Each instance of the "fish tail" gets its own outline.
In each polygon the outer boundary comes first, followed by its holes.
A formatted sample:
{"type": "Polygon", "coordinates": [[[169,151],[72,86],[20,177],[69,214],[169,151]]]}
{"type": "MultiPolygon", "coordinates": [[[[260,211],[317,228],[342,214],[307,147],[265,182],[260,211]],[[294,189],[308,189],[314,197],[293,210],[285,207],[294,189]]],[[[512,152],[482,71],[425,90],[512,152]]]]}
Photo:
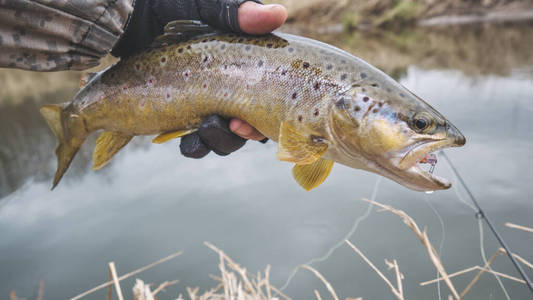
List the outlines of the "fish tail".
{"type": "Polygon", "coordinates": [[[86,137],[85,130],[81,130],[83,125],[78,115],[72,114],[65,112],[66,105],[58,105],[52,104],[50,105],[44,105],[40,110],[41,113],[58,140],[59,144],[56,149],[57,167],[53,183],[52,190],[56,187],[66,171],[75,155],[81,146],[86,137]],[[75,136],[77,132],[79,136],[75,136]],[[83,134],[78,133],[83,132],[83,134]]]}

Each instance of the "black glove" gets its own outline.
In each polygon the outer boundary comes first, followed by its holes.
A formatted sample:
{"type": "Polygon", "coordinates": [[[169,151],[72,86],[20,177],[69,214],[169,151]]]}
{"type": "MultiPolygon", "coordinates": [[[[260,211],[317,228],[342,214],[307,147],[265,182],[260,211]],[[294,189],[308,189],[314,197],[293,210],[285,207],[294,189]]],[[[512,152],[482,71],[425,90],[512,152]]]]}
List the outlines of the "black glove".
{"type": "Polygon", "coordinates": [[[251,1],[262,4],[260,0],[136,0],[134,9],[124,33],[119,41],[112,51],[113,55],[119,57],[125,57],[140,51],[150,45],[154,38],[162,34],[165,25],[169,22],[175,20],[200,20],[216,28],[238,33],[242,32],[238,24],[238,9],[241,4],[247,1],[251,1]]]}
{"type": "Polygon", "coordinates": [[[229,128],[229,121],[217,115],[211,115],[202,122],[197,132],[182,137],[180,145],[180,151],[184,156],[192,158],[201,158],[208,154],[212,149],[217,155],[225,156],[239,149],[245,144],[247,140],[231,132],[229,128]]]}

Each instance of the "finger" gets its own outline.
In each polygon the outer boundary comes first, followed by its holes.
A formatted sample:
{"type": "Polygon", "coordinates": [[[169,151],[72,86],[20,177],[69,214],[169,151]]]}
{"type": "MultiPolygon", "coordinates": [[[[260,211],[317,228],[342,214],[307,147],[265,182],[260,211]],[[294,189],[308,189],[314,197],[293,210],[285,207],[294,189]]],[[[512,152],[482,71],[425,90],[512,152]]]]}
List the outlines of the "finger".
{"type": "Polygon", "coordinates": [[[197,133],[193,133],[185,136],[181,138],[180,145],[180,150],[181,154],[187,157],[192,158],[201,158],[207,155],[211,151],[201,140],[197,133]]]}
{"type": "Polygon", "coordinates": [[[281,26],[285,21],[287,17],[287,10],[281,5],[274,4],[268,5],[262,5],[251,1],[247,1],[238,8],[238,21],[240,29],[243,31],[250,34],[263,34],[268,33],[281,26]]]}
{"type": "Polygon", "coordinates": [[[198,133],[202,141],[211,149],[216,153],[220,155],[226,155],[235,151],[242,147],[246,143],[246,139],[239,137],[241,136],[236,135],[230,131],[228,121],[217,115],[211,115],[202,122],[198,131],[198,133]]]}
{"type": "Polygon", "coordinates": [[[243,138],[248,139],[259,141],[265,139],[265,136],[263,135],[249,124],[239,119],[232,119],[229,126],[230,130],[234,133],[238,135],[243,138]]]}

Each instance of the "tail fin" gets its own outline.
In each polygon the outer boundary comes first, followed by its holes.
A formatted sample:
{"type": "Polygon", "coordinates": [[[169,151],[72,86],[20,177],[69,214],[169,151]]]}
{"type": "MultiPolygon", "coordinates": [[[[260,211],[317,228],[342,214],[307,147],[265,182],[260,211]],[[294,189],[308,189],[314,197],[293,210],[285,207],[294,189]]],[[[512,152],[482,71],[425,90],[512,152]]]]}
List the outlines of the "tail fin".
{"type": "Polygon", "coordinates": [[[62,116],[63,106],[51,104],[53,105],[44,105],[40,110],[41,113],[58,140],[59,144],[56,149],[57,163],[57,168],[53,183],[52,190],[56,187],[59,182],[68,168],[72,160],[79,149],[85,137],[78,137],[74,139],[70,133],[68,126],[73,123],[68,120],[63,120],[62,116]]]}

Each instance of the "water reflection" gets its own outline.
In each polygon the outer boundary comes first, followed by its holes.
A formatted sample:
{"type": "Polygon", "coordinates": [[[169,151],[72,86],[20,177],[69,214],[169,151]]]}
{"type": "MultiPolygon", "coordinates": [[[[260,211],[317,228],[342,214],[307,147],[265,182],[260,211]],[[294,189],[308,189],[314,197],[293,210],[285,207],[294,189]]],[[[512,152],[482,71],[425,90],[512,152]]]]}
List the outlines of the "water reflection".
{"type": "MultiPolygon", "coordinates": [[[[182,282],[161,298],[169,299],[186,286],[213,287],[207,274],[216,272],[217,258],[201,245],[208,239],[253,272],[271,263],[273,284],[282,285],[294,266],[324,255],[331,246],[341,240],[357,218],[366,211],[368,205],[357,200],[370,196],[377,176],[337,165],[323,186],[310,193],[303,192],[291,179],[289,164],[275,160],[275,144],[250,143],[242,150],[226,158],[211,156],[197,162],[180,157],[175,143],[151,145],[148,138],[136,138],[105,168],[96,174],[89,167],[93,141],[87,141],[60,185],[52,193],[49,189],[55,166],[53,151],[56,141],[37,111],[44,102],[61,102],[74,95],[79,74],[63,72],[56,87],[36,86],[43,93],[21,89],[0,95],[0,194],[0,296],[15,288],[21,296],[33,294],[40,279],[45,280],[45,299],[63,299],[101,283],[106,277],[106,262],[114,260],[122,273],[178,250],[186,250],[183,257],[141,275],[148,281],[158,282],[178,278],[182,282]]],[[[533,31],[532,27],[479,27],[456,31],[417,29],[413,33],[321,37],[343,47],[401,78],[402,83],[432,104],[462,130],[469,140],[465,147],[447,152],[514,250],[531,261],[531,239],[523,233],[502,228],[507,221],[530,226],[533,204],[527,200],[533,189],[531,178],[533,135],[529,119],[532,114],[533,84],[533,59],[528,53],[533,31]]],[[[443,262],[450,272],[481,263],[477,223],[470,208],[458,199],[454,190],[426,194],[413,192],[384,179],[376,199],[404,210],[426,227],[436,246],[443,240],[443,262]],[[442,230],[431,204],[445,221],[442,230]]],[[[396,258],[406,278],[405,286],[411,299],[436,299],[436,286],[419,287],[418,283],[436,277],[417,239],[394,216],[373,211],[351,239],[382,269],[384,258],[396,258]]],[[[328,260],[315,265],[331,282],[341,297],[361,296],[365,299],[389,299],[391,295],[384,285],[348,248],[340,247],[328,260]]],[[[313,298],[311,287],[321,286],[311,274],[299,273],[286,291],[296,299],[313,298]]],[[[484,275],[469,298],[474,299],[501,299],[503,295],[492,277],[484,275]]],[[[0,77],[39,82],[47,75],[2,70],[0,77]]],[[[513,299],[525,299],[529,293],[523,286],[504,281],[513,299]]],[[[498,271],[515,274],[507,259],[499,258],[494,265],[498,271]]],[[[451,178],[451,171],[441,161],[436,168],[436,174],[451,178]]],[[[491,254],[499,246],[486,234],[486,252],[491,254]]],[[[457,286],[465,286],[471,277],[466,276],[456,279],[457,286]]],[[[104,292],[87,299],[102,299],[104,292]]],[[[134,285],[131,280],[123,283],[126,288],[134,285]]]]}

